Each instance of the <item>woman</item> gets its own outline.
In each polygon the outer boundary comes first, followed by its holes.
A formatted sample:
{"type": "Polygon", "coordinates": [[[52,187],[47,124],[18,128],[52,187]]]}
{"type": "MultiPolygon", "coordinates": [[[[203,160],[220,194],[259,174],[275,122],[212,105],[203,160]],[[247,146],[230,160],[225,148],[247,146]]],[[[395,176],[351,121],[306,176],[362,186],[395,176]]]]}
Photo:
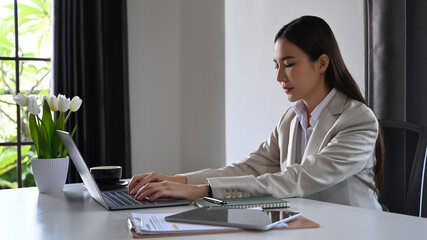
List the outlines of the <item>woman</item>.
{"type": "Polygon", "coordinates": [[[208,169],[172,176],[167,176],[156,173],[150,173],[134,176],[129,185],[129,194],[136,194],[135,199],[148,197],[151,201],[161,196],[179,197],[193,199],[209,196],[220,198],[265,195],[272,195],[280,198],[302,197],[329,202],[381,210],[377,199],[381,188],[383,173],[383,157],[382,142],[376,117],[368,106],[354,80],[346,68],[333,33],[327,23],[319,17],[303,16],[284,26],[277,34],[274,41],[274,62],[278,81],[291,102],[296,102],[294,106],[287,110],[267,141],[261,144],[259,148],[246,159],[221,169],[208,169]]]}

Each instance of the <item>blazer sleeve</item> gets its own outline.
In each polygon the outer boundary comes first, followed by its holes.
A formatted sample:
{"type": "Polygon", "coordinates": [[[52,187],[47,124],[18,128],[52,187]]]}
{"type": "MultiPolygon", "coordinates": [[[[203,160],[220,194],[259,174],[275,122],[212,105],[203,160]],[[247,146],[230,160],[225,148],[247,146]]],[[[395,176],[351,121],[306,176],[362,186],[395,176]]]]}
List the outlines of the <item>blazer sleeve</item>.
{"type": "Polygon", "coordinates": [[[254,176],[256,177],[266,173],[273,173],[281,171],[280,160],[280,153],[285,150],[279,146],[279,137],[283,139],[283,135],[289,135],[288,132],[279,131],[283,122],[286,122],[294,116],[292,108],[289,108],[282,117],[278,124],[273,131],[268,139],[259,146],[258,150],[250,154],[249,157],[238,162],[218,169],[205,169],[198,171],[180,174],[177,175],[187,176],[187,183],[192,184],[202,184],[207,182],[207,178],[224,177],[232,177],[248,175],[254,176]]]}
{"type": "MultiPolygon", "coordinates": [[[[257,176],[256,174],[234,177],[219,177],[206,179],[212,188],[214,197],[223,198],[227,192],[238,192],[246,196],[271,195],[282,198],[291,197],[303,197],[321,191],[342,181],[356,174],[364,169],[374,154],[376,141],[378,132],[378,124],[375,116],[370,109],[360,103],[358,107],[354,107],[350,110],[342,113],[332,126],[322,141],[322,143],[316,152],[308,155],[302,160],[301,164],[293,164],[289,166],[283,171],[277,171],[274,173],[267,173],[257,176]]],[[[272,142],[277,143],[274,133],[272,142]]],[[[277,157],[275,148],[273,157],[277,157]]],[[[268,160],[268,165],[275,161],[268,160]]],[[[256,161],[260,166],[262,161],[256,161]]]]}

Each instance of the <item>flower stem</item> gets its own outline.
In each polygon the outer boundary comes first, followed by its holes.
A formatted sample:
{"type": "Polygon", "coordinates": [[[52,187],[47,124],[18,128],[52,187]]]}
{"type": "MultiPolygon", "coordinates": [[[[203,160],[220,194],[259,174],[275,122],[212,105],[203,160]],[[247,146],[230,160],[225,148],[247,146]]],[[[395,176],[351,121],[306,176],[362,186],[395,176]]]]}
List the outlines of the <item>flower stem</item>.
{"type": "Polygon", "coordinates": [[[71,111],[69,111],[66,118],[65,119],[63,126],[63,129],[65,129],[65,125],[71,114],[71,111]]]}
{"type": "Polygon", "coordinates": [[[37,115],[35,115],[37,120],[36,123],[38,128],[39,127],[40,127],[42,123],[42,122],[39,116],[37,115]]]}

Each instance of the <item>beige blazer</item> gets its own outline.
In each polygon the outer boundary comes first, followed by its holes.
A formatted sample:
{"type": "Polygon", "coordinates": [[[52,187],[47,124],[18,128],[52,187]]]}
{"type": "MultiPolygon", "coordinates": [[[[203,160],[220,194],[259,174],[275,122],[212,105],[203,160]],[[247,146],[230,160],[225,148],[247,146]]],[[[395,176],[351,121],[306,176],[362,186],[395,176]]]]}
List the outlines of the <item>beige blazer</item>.
{"type": "Polygon", "coordinates": [[[321,114],[314,128],[300,165],[295,163],[295,157],[298,120],[292,108],[287,110],[267,141],[261,144],[257,151],[251,153],[249,157],[237,163],[218,169],[206,169],[194,172],[182,174],[187,177],[188,184],[199,184],[208,182],[212,188],[213,196],[218,198],[265,195],[271,195],[281,198],[300,197],[341,204],[381,210],[375,191],[373,168],[375,164],[375,144],[378,132],[378,122],[372,111],[362,103],[352,99],[338,91],[321,114]]]}

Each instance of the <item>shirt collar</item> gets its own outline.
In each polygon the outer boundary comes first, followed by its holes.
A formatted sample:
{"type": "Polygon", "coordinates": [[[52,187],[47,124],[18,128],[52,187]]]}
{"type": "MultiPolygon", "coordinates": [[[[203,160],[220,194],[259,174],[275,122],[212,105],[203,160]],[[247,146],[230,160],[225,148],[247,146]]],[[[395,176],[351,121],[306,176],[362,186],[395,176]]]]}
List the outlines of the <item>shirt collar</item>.
{"type": "MultiPolygon", "coordinates": [[[[320,116],[320,115],[324,109],[329,103],[330,102],[337,91],[334,87],[328,94],[316,107],[311,114],[310,123],[310,125],[313,129],[317,121],[320,116]]],[[[304,102],[300,100],[296,102],[296,103],[293,107],[294,110],[296,114],[297,115],[301,125],[305,128],[306,124],[307,111],[304,102]]]]}

